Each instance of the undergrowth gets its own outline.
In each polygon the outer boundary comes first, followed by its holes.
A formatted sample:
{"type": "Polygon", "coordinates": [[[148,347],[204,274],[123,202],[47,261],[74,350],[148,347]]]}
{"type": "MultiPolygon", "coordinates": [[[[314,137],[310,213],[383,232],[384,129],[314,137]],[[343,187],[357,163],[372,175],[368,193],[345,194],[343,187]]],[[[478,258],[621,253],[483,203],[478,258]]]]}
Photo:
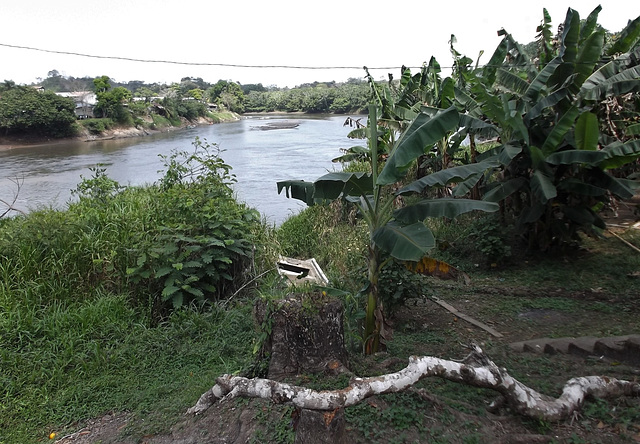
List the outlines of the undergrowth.
{"type": "Polygon", "coordinates": [[[131,433],[153,433],[182,412],[223,373],[237,372],[250,363],[255,333],[251,313],[253,292],[265,265],[274,263],[272,234],[255,211],[235,201],[230,185],[234,180],[229,168],[220,158],[215,146],[195,139],[193,152],[178,151],[165,159],[166,173],[158,183],[145,187],[123,187],[108,177],[106,169],[98,164],[73,192],[80,198],[63,211],[45,209],[2,221],[0,231],[0,444],[38,442],[54,430],[59,435],[75,423],[113,411],[126,411],[148,420],[131,433]]]}

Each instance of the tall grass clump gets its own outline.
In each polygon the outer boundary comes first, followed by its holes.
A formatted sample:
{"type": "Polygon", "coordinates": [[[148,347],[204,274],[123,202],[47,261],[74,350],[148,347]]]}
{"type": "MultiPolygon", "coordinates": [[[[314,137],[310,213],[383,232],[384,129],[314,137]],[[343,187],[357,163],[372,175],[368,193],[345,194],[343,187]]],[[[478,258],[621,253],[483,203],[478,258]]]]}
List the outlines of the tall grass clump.
{"type": "Polygon", "coordinates": [[[273,264],[274,250],[261,244],[275,244],[257,212],[236,201],[231,188],[234,178],[214,145],[195,140],[193,152],[177,151],[165,157],[165,174],[157,183],[143,187],[122,187],[106,175],[106,170],[97,165],[73,192],[79,199],[64,211],[44,209],[0,222],[0,444],[41,442],[52,431],[62,433],[75,423],[113,411],[126,411],[146,418],[141,436],[177,417],[207,389],[219,374],[237,372],[250,362],[254,335],[249,285],[265,264],[273,264]]]}

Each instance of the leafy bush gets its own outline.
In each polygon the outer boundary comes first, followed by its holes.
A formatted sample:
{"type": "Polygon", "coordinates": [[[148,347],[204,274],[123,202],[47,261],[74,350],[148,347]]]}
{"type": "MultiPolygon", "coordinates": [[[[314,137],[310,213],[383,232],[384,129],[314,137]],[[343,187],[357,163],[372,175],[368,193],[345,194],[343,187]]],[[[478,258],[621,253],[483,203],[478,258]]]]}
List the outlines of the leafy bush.
{"type": "Polygon", "coordinates": [[[190,121],[196,120],[198,117],[202,117],[206,115],[207,109],[204,103],[194,100],[188,100],[184,101],[180,101],[177,106],[177,111],[179,116],[185,118],[190,121]]]}
{"type": "Polygon", "coordinates": [[[103,204],[110,198],[115,196],[115,195],[124,188],[118,184],[118,182],[110,178],[106,174],[106,168],[102,168],[102,164],[99,164],[95,167],[88,168],[94,175],[89,179],[80,176],[83,180],[77,185],[76,189],[71,191],[72,195],[76,195],[82,199],[86,199],[98,201],[98,203],[103,204]]]}
{"type": "Polygon", "coordinates": [[[153,306],[158,307],[170,301],[175,309],[191,301],[203,302],[207,299],[215,299],[229,293],[243,275],[252,256],[252,243],[249,238],[253,225],[259,224],[259,213],[235,201],[230,185],[236,180],[230,173],[230,167],[224,163],[215,150],[216,146],[196,139],[194,143],[195,151],[190,154],[185,151],[176,151],[164,158],[166,170],[164,176],[156,185],[161,193],[161,214],[156,215],[159,223],[156,231],[135,249],[137,256],[136,265],[128,268],[127,273],[134,284],[143,284],[142,297],[149,290],[153,296],[153,306]]]}
{"type": "Polygon", "coordinates": [[[472,225],[471,236],[476,252],[480,254],[488,264],[498,264],[503,262],[511,256],[510,235],[512,230],[508,229],[501,224],[498,217],[493,215],[480,218],[472,225]]]}
{"type": "Polygon", "coordinates": [[[83,120],[79,123],[85,128],[92,134],[99,134],[113,127],[114,123],[111,119],[107,118],[101,118],[99,119],[89,119],[83,120]]]}
{"type": "MultiPolygon", "coordinates": [[[[207,310],[174,310],[159,321],[157,308],[167,308],[161,297],[166,287],[195,274],[199,280],[185,284],[198,290],[208,284],[216,286],[215,296],[236,289],[229,284],[252,273],[247,264],[254,239],[266,242],[270,233],[258,223],[256,213],[233,200],[229,170],[211,146],[196,141],[196,153],[175,153],[167,158],[168,174],[153,187],[123,187],[108,177],[104,168],[97,165],[73,192],[78,199],[64,211],[44,209],[0,221],[0,325],[0,347],[3,365],[0,374],[0,426],[4,442],[36,442],[47,427],[69,425],[78,419],[94,417],[116,408],[138,413],[156,405],[163,413],[156,423],[145,420],[143,436],[187,408],[219,374],[237,371],[249,363],[254,335],[250,304],[233,303],[207,310]],[[177,246],[176,252],[162,253],[144,263],[150,275],[136,283],[126,272],[145,254],[150,255],[167,245],[177,246]],[[172,274],[157,277],[152,273],[168,264],[172,274]],[[200,261],[202,268],[188,267],[187,261],[200,261]],[[145,382],[144,390],[140,390],[141,377],[145,382]]],[[[199,299],[183,285],[166,299],[171,304],[179,291],[185,294],[183,302],[199,299]]],[[[265,248],[257,248],[261,255],[272,252],[265,248]]]]}
{"type": "Polygon", "coordinates": [[[381,270],[378,283],[379,289],[379,294],[386,312],[391,315],[410,298],[419,298],[424,292],[424,277],[409,270],[403,265],[396,261],[391,261],[381,270]]]}

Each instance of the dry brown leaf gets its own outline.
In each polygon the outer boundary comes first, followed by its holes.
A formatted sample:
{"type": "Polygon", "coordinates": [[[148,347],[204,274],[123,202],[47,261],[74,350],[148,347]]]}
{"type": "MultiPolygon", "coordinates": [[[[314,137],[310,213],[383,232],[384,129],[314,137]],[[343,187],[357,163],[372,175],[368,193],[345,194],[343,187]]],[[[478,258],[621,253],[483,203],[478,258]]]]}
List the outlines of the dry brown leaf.
{"type": "Polygon", "coordinates": [[[408,270],[415,273],[437,277],[441,279],[455,279],[462,277],[468,286],[471,282],[469,276],[465,273],[451,265],[443,261],[428,257],[424,257],[418,262],[405,261],[404,264],[408,270]]]}

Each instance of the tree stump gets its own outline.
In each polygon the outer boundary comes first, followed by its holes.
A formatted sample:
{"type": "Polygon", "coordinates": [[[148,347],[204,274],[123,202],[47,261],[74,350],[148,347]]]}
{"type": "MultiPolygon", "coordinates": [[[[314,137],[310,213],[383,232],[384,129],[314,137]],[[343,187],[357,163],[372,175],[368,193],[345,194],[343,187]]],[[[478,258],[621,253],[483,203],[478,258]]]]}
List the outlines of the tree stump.
{"type": "Polygon", "coordinates": [[[344,345],[343,308],[342,302],[327,296],[319,291],[310,293],[293,293],[284,299],[268,302],[261,300],[255,305],[255,316],[259,325],[271,333],[263,345],[263,353],[270,355],[268,379],[281,380],[287,377],[303,374],[325,373],[336,374],[347,370],[347,353],[344,345]]]}
{"type": "Polygon", "coordinates": [[[300,409],[294,444],[324,444],[328,443],[337,444],[346,444],[344,409],[340,408],[330,412],[325,412],[306,409],[300,409]]]}
{"type": "MultiPolygon", "coordinates": [[[[292,293],[283,299],[275,301],[260,300],[255,307],[255,316],[258,324],[271,333],[263,345],[263,353],[270,356],[268,371],[268,379],[278,380],[303,374],[314,374],[321,373],[335,375],[347,370],[347,353],[344,345],[343,306],[342,302],[327,296],[324,292],[315,291],[311,293],[292,293]]],[[[345,431],[344,408],[331,412],[325,412],[299,408],[295,442],[309,444],[332,442],[340,444],[345,442],[345,431]]]]}

